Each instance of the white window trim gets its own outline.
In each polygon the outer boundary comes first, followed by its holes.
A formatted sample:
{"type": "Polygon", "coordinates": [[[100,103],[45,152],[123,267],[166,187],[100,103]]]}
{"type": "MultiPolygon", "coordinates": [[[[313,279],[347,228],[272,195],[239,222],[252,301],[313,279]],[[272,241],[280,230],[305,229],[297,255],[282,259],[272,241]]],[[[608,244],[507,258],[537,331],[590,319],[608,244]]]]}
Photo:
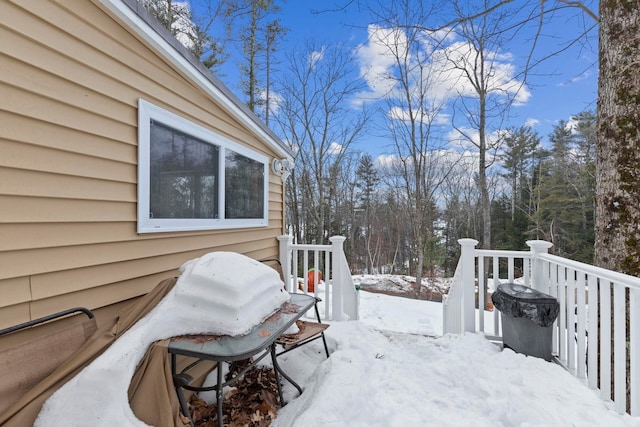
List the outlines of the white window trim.
{"type": "Polygon", "coordinates": [[[269,158],[216,133],[146,101],[139,99],[138,106],[138,213],[137,230],[139,234],[158,232],[187,231],[238,228],[264,227],[268,225],[269,193],[269,158]],[[161,219],[149,218],[150,181],[150,127],[151,119],[204,141],[220,147],[219,162],[218,192],[219,196],[218,204],[219,214],[217,219],[161,219]],[[225,201],[225,149],[230,150],[264,164],[264,207],[262,218],[242,219],[224,219],[225,201]]]}

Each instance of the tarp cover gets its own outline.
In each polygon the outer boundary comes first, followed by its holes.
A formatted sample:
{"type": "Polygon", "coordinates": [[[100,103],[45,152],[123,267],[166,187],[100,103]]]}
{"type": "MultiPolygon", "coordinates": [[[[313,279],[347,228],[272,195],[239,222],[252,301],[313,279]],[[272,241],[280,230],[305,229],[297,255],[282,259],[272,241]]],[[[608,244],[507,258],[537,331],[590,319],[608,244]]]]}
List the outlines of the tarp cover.
{"type": "MultiPolygon", "coordinates": [[[[149,293],[124,310],[120,315],[105,324],[67,361],[32,389],[13,405],[0,414],[0,427],[17,427],[32,426],[44,402],[58,389],[78,373],[135,323],[149,312],[174,286],[176,278],[163,280],[149,293]]],[[[137,417],[148,424],[159,427],[187,426],[179,411],[179,406],[172,379],[166,341],[160,341],[150,347],[145,357],[138,367],[129,387],[129,400],[132,408],[137,417]]],[[[75,414],[68,414],[71,419],[75,414]]]]}
{"type": "Polygon", "coordinates": [[[513,317],[525,317],[529,319],[539,326],[546,327],[550,326],[555,320],[559,313],[559,303],[554,297],[528,287],[511,283],[499,285],[496,292],[492,294],[492,301],[494,305],[502,314],[509,315],[513,317]]]}

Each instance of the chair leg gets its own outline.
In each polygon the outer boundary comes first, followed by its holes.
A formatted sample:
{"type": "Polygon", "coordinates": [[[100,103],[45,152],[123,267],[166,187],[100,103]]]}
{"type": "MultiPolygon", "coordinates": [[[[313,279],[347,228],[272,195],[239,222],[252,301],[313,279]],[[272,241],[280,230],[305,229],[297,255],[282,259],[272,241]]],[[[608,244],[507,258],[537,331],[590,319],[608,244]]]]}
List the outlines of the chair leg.
{"type": "Polygon", "coordinates": [[[325,352],[328,359],[329,357],[329,352],[324,332],[321,332],[322,339],[324,346],[325,352]]]}
{"type": "Polygon", "coordinates": [[[279,373],[276,357],[277,357],[276,352],[276,345],[277,344],[273,343],[270,350],[271,352],[271,356],[274,369],[274,372],[280,403],[281,406],[284,406],[284,401],[283,397],[282,386],[280,382],[279,373]]]}
{"type": "MultiPolygon", "coordinates": [[[[329,357],[329,352],[325,336],[324,332],[321,332],[322,339],[324,346],[325,352],[328,359],[329,357]]],[[[320,313],[319,315],[319,310],[317,306],[317,300],[315,305],[314,303],[314,305],[315,311],[318,323],[322,323],[321,320],[320,313]]]]}
{"type": "Polygon", "coordinates": [[[282,370],[277,360],[276,347],[276,343],[271,344],[271,354],[274,371],[281,404],[283,406],[285,406],[285,401],[284,403],[281,385],[279,379],[280,374],[283,377],[291,384],[295,387],[300,395],[302,394],[302,388],[289,376],[282,370]]]}
{"type": "Polygon", "coordinates": [[[193,427],[195,426],[191,417],[187,402],[182,391],[182,386],[187,385],[194,379],[186,374],[177,374],[173,376],[173,380],[181,410],[184,416],[188,418],[190,426],[193,427]]]}

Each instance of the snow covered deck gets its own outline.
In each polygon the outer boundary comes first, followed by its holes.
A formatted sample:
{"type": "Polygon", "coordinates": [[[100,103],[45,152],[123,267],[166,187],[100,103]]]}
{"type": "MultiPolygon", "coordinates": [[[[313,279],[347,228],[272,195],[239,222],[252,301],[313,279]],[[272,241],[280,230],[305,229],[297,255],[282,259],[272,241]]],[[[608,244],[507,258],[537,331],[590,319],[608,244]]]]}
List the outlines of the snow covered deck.
{"type": "Polygon", "coordinates": [[[476,240],[460,239],[462,255],[448,296],[443,305],[444,333],[478,332],[501,341],[500,314],[496,311],[479,316],[475,306],[486,307],[485,295],[502,282],[517,282],[556,297],[560,304],[560,313],[553,327],[552,351],[556,361],[609,404],[613,403],[616,411],[621,414],[627,412],[635,416],[640,415],[640,314],[640,279],[549,254],[550,242],[528,241],[531,251],[475,250],[476,240]]]}
{"type": "MultiPolygon", "coordinates": [[[[304,386],[304,393],[279,411],[273,427],[332,425],[339,426],[436,426],[440,427],[477,426],[640,426],[640,418],[618,414],[593,391],[559,365],[517,354],[510,350],[502,351],[479,334],[443,335],[442,304],[360,291],[360,320],[356,322],[333,322],[326,332],[332,357],[324,361],[320,346],[308,346],[281,360],[283,368],[304,386]]],[[[285,399],[295,397],[294,388],[289,388],[285,399]]],[[[367,282],[372,281],[374,276],[367,276],[367,282]]]]}

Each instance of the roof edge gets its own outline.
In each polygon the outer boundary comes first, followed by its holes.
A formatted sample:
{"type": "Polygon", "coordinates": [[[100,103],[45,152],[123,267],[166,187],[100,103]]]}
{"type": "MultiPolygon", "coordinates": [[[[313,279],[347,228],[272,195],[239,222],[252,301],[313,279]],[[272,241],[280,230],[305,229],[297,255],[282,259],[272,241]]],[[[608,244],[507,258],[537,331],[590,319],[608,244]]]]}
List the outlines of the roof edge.
{"type": "Polygon", "coordinates": [[[279,137],[264,124],[260,118],[243,103],[207,68],[166,29],[160,25],[157,21],[138,0],[97,0],[106,8],[174,64],[216,101],[226,108],[230,113],[279,154],[284,157],[293,158],[293,152],[279,137]]]}

